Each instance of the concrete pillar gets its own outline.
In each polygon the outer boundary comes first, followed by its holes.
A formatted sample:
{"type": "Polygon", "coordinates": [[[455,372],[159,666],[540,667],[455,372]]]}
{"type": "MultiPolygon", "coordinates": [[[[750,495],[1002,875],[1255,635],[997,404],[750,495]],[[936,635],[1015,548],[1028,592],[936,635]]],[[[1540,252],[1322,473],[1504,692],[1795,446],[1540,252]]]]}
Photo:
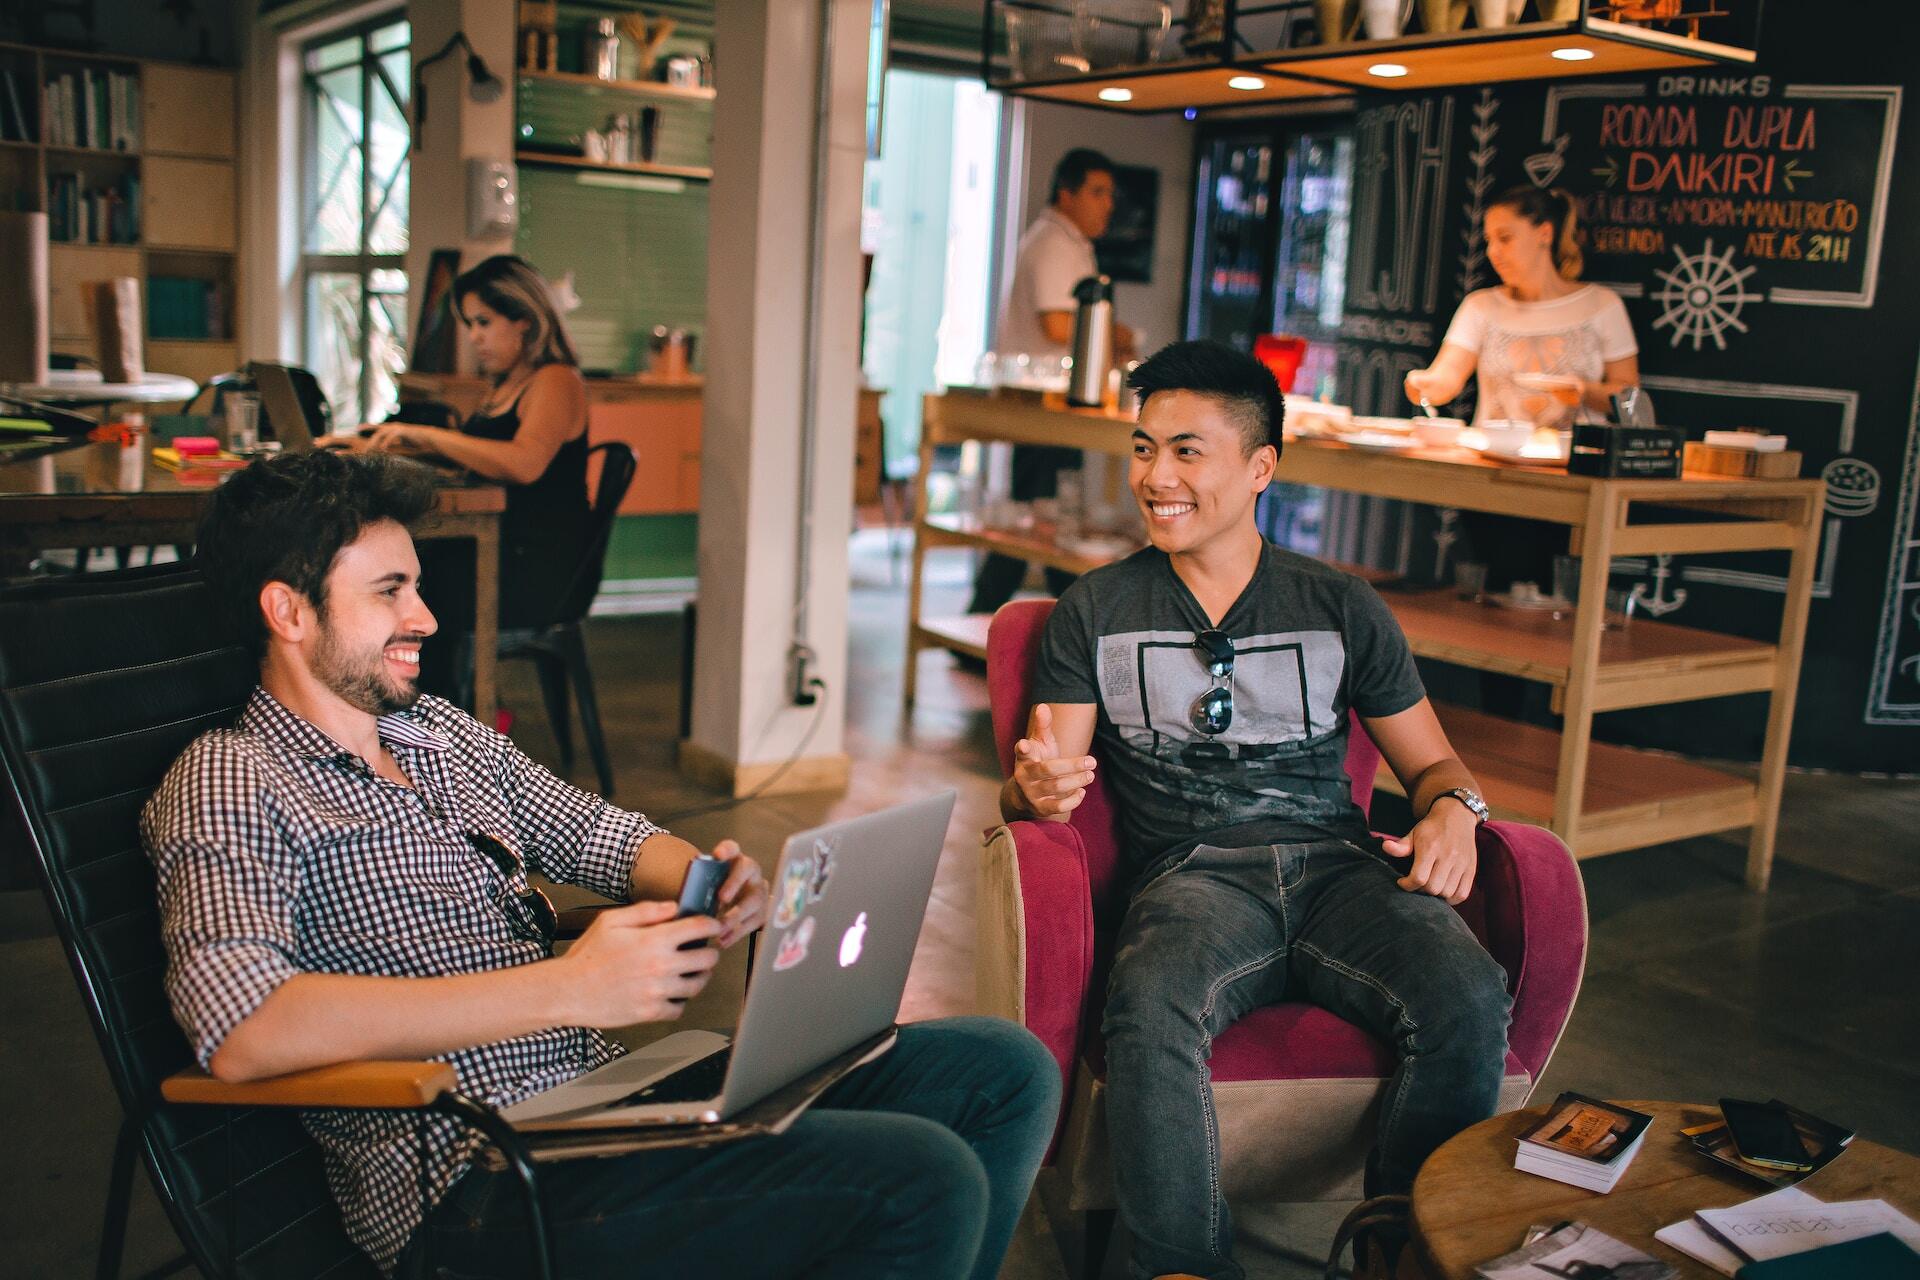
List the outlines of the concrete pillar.
{"type": "MultiPolygon", "coordinates": [[[[457,32],[463,32],[491,71],[505,82],[506,92],[493,103],[476,103],[470,98],[466,54],[459,49],[424,71],[428,111],[425,126],[417,131],[411,162],[410,238],[407,262],[409,284],[407,345],[412,348],[431,254],[435,249],[458,248],[463,269],[491,255],[513,251],[513,236],[474,238],[467,234],[467,163],[470,158],[512,161],[514,140],[515,6],[500,0],[410,0],[411,51],[414,64],[434,54],[457,32]]],[[[462,367],[470,367],[471,353],[464,342],[458,347],[462,367]]]]}
{"type": "Polygon", "coordinates": [[[860,267],[859,237],[869,5],[865,0],[729,0],[716,8],[716,73],[699,552],[699,617],[691,736],[680,750],[683,771],[738,795],[756,787],[806,744],[803,757],[776,784],[782,792],[843,786],[847,770],[843,736],[851,487],[859,371],[860,267]],[[807,635],[827,688],[819,707],[794,706],[788,677],[799,561],[802,400],[806,393],[808,313],[817,325],[811,398],[815,409],[807,635]],[[818,109],[815,79],[823,9],[833,22],[820,292],[810,297],[812,190],[818,109]]]}

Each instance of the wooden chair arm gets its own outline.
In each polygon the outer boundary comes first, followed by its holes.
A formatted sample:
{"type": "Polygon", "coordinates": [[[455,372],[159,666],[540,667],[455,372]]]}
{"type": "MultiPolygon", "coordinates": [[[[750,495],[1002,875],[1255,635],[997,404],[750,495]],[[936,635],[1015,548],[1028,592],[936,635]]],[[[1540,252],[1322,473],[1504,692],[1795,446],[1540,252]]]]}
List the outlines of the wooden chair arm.
{"type": "Polygon", "coordinates": [[[245,1083],[226,1083],[196,1067],[180,1071],[162,1082],[161,1093],[168,1102],[219,1105],[406,1109],[424,1106],[457,1087],[456,1071],[447,1063],[420,1061],[364,1061],[331,1065],[245,1083]]]}

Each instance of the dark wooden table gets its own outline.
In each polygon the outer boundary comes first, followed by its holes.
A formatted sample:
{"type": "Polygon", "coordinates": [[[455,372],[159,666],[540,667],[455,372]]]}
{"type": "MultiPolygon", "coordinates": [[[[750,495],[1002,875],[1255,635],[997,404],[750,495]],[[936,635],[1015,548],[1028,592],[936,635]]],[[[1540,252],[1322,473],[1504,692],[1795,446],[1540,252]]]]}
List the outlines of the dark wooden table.
{"type": "MultiPolygon", "coordinates": [[[[0,577],[22,573],[41,550],[191,543],[216,484],[185,479],[155,463],[144,447],[134,457],[112,445],[81,443],[12,462],[0,452],[0,577]]],[[[470,538],[476,546],[475,621],[473,668],[474,715],[489,726],[495,721],[500,521],[506,491],[494,483],[448,480],[439,485],[435,508],[413,528],[416,539],[470,538]]]]}
{"type": "MultiPolygon", "coordinates": [[[[1570,1220],[1586,1223],[1675,1267],[1684,1280],[1717,1280],[1719,1273],[1654,1239],[1654,1232],[1701,1209],[1733,1206],[1768,1192],[1769,1187],[1723,1168],[1695,1152],[1679,1129],[1718,1119],[1717,1105],[1627,1101],[1623,1105],[1655,1116],[1639,1155],[1613,1191],[1604,1195],[1513,1169],[1515,1142],[1544,1117],[1547,1107],[1539,1106],[1491,1118],[1452,1138],[1423,1165],[1413,1189],[1412,1219],[1421,1261],[1436,1280],[1470,1280],[1477,1265],[1519,1247],[1529,1225],[1570,1220]]],[[[1909,1215],[1920,1214],[1920,1158],[1857,1137],[1845,1152],[1796,1185],[1821,1201],[1882,1198],[1909,1215]]]]}

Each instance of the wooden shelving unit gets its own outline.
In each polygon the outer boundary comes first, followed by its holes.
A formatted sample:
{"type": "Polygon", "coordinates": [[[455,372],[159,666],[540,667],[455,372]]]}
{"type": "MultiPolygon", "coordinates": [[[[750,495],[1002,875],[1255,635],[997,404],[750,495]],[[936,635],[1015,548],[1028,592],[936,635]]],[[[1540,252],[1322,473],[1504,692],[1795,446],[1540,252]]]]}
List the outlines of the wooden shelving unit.
{"type": "MultiPolygon", "coordinates": [[[[1166,57],[1158,61],[1020,78],[999,74],[990,56],[997,26],[1008,8],[1046,8],[1029,0],[1001,0],[984,6],[982,78],[998,92],[1128,113],[1231,107],[1352,96],[1360,91],[1411,92],[1450,86],[1752,65],[1757,55],[1753,49],[1582,13],[1568,21],[1536,20],[1497,27],[1438,32],[1417,31],[1389,39],[1360,38],[1280,49],[1257,49],[1229,41],[1233,53],[1209,57],[1166,57]]],[[[1224,20],[1232,31],[1239,2],[1226,0],[1224,20]]],[[[1178,34],[1166,35],[1162,50],[1178,50],[1178,34]]],[[[1028,39],[1058,44],[1058,31],[1050,38],[1037,34],[1028,39]]]]}
{"type": "Polygon", "coordinates": [[[712,180],[713,171],[710,167],[674,165],[642,162],[620,163],[590,160],[586,158],[538,151],[519,151],[514,158],[519,165],[666,177],[703,182],[712,180]]]}
{"type": "Polygon", "coordinates": [[[707,86],[681,87],[662,82],[621,79],[608,80],[585,74],[559,71],[523,69],[516,73],[523,81],[544,82],[600,92],[671,101],[696,102],[713,102],[715,90],[707,86]]]}
{"type": "Polygon", "coordinates": [[[52,181],[64,173],[80,173],[84,182],[101,182],[118,171],[137,175],[136,238],[128,242],[51,240],[49,250],[51,338],[56,353],[93,357],[97,355],[79,296],[82,283],[114,276],[135,276],[142,283],[143,321],[148,321],[152,279],[163,276],[204,280],[220,289],[220,336],[181,338],[144,333],[144,362],[149,369],[203,380],[239,366],[239,220],[237,198],[236,75],[229,71],[155,61],[0,43],[0,66],[12,71],[34,138],[0,141],[0,187],[9,187],[23,208],[48,211],[52,181]],[[132,77],[137,93],[138,134],[129,150],[50,144],[41,89],[52,79],[84,70],[132,77]]]}
{"type": "MultiPolygon", "coordinates": [[[[1551,468],[1502,465],[1456,450],[1382,455],[1306,438],[1286,442],[1280,466],[1285,481],[1446,506],[1542,519],[1571,526],[1573,551],[1582,556],[1581,604],[1571,617],[1497,609],[1438,590],[1382,589],[1416,655],[1544,683],[1554,689],[1564,724],[1557,731],[1458,708],[1437,708],[1453,744],[1499,814],[1551,827],[1583,858],[1708,833],[1751,827],[1747,883],[1764,890],[1769,876],[1824,493],[1819,480],[1742,480],[1702,475],[1670,480],[1597,480],[1551,468]],[[1789,553],[1788,583],[1778,639],[1768,643],[1639,617],[1618,630],[1606,628],[1602,603],[1613,556],[1774,549],[1789,553]],[[1599,712],[1758,692],[1771,696],[1761,767],[1750,777],[1731,774],[1673,756],[1592,742],[1592,717],[1599,712]],[[1710,519],[1674,523],[1675,508],[1710,519]]],[[[1130,447],[1130,421],[1102,411],[960,392],[926,398],[910,597],[907,699],[913,697],[918,656],[928,647],[984,656],[986,618],[930,619],[920,616],[925,553],[933,547],[973,545],[1081,573],[1101,562],[1061,547],[1043,524],[1019,533],[985,528],[965,518],[928,514],[924,484],[935,447],[969,440],[1065,446],[1125,457],[1130,447]]],[[[1398,788],[1383,768],[1380,785],[1398,788]]]]}

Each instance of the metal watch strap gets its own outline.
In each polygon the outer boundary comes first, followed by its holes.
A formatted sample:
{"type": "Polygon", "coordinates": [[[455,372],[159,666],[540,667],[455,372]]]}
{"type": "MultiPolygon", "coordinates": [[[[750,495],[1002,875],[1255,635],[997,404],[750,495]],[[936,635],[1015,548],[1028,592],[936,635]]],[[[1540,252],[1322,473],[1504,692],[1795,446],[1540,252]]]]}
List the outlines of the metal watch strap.
{"type": "Polygon", "coordinates": [[[1467,788],[1453,788],[1444,791],[1434,798],[1436,804],[1440,798],[1452,797],[1459,801],[1475,816],[1477,824],[1482,824],[1489,820],[1488,809],[1483,798],[1467,788]]]}

